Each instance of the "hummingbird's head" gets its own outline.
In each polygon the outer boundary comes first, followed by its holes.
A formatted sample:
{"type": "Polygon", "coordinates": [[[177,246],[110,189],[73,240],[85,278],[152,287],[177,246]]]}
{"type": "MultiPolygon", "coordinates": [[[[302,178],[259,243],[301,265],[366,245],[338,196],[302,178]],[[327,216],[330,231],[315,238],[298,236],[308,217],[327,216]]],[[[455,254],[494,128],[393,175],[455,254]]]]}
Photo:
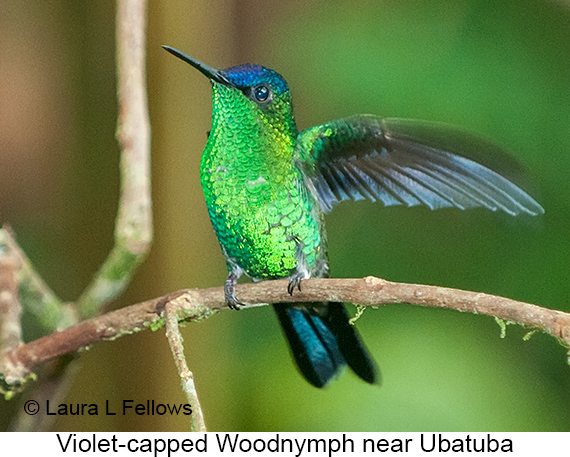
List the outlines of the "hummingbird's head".
{"type": "Polygon", "coordinates": [[[257,118],[261,118],[273,126],[288,124],[295,129],[294,124],[291,98],[288,86],[284,78],[278,73],[268,68],[259,65],[249,64],[240,65],[221,70],[215,69],[171,47],[163,46],[165,50],[188,63],[212,80],[214,97],[214,111],[222,113],[246,112],[257,118]]]}

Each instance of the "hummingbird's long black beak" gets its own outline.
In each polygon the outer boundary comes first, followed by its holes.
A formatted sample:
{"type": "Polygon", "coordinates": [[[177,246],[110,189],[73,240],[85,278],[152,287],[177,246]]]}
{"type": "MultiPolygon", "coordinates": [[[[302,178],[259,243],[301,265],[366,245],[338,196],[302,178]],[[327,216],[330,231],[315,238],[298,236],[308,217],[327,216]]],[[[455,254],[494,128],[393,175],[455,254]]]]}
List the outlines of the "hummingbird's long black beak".
{"type": "Polygon", "coordinates": [[[163,46],[163,48],[170,53],[177,57],[186,62],[198,70],[210,79],[221,84],[228,86],[234,86],[234,84],[229,81],[220,70],[211,67],[199,61],[176,49],[169,46],[163,46]]]}

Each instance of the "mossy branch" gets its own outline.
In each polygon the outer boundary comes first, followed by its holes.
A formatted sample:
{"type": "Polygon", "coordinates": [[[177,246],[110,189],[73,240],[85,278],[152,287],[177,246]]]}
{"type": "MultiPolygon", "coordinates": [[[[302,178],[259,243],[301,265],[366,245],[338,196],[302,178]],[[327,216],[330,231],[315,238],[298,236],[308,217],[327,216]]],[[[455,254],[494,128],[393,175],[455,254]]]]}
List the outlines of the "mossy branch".
{"type": "MultiPolygon", "coordinates": [[[[297,292],[291,297],[287,292],[287,280],[266,281],[259,283],[238,285],[236,290],[238,297],[250,307],[271,303],[322,302],[348,302],[364,306],[375,306],[405,303],[415,305],[450,309],[478,314],[484,314],[545,332],[555,337],[565,345],[570,347],[570,314],[494,295],[435,286],[391,282],[375,277],[367,277],[360,279],[310,279],[302,282],[302,292],[297,292]]],[[[197,321],[209,317],[217,311],[228,309],[224,299],[224,292],[222,287],[196,290],[183,290],[114,311],[101,316],[83,321],[68,328],[28,343],[9,352],[6,356],[13,365],[19,368],[23,376],[33,372],[38,365],[46,361],[101,341],[107,341],[148,328],[157,328],[164,325],[166,307],[171,305],[177,321],[197,321]]]]}
{"type": "Polygon", "coordinates": [[[0,229],[0,262],[9,257],[17,259],[19,266],[15,273],[15,278],[18,284],[18,296],[25,310],[36,319],[42,330],[46,334],[71,325],[77,322],[78,318],[72,305],[64,303],[54,293],[38,274],[31,262],[17,243],[11,230],[7,225],[0,229]]]}
{"type": "Polygon", "coordinates": [[[97,315],[102,307],[120,295],[127,287],[137,267],[141,264],[149,250],[153,235],[150,166],[150,124],[148,112],[146,86],[146,0],[118,0],[117,5],[117,90],[119,109],[117,136],[121,150],[121,192],[115,230],[115,245],[107,258],[88,287],[77,301],[77,308],[81,318],[88,318],[97,315]]]}

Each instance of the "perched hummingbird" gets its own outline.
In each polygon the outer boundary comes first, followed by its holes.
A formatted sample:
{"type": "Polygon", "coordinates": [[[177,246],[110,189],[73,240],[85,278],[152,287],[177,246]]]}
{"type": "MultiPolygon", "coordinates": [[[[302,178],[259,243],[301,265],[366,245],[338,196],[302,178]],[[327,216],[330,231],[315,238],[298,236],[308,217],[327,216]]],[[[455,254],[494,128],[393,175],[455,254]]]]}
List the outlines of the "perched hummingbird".
{"type": "MultiPolygon", "coordinates": [[[[484,207],[494,211],[501,210],[513,216],[523,213],[535,216],[545,211],[535,200],[509,180],[472,158],[477,157],[504,160],[505,154],[489,142],[449,126],[409,120],[380,118],[372,115],[356,115],[298,131],[293,114],[291,95],[286,81],[279,73],[260,65],[246,64],[218,70],[204,64],[178,50],[164,46],[167,51],[191,65],[210,79],[213,93],[212,127],[201,161],[201,181],[210,218],[225,258],[229,274],[225,284],[225,299],[229,306],[238,309],[241,304],[234,293],[237,280],[244,273],[256,281],[289,277],[289,293],[300,287],[304,278],[329,276],[324,216],[335,204],[348,199],[380,201],[387,205],[425,205],[431,209],[446,207],[466,208],[484,207]]],[[[360,378],[369,383],[379,383],[379,372],[342,303],[300,303],[274,306],[296,364],[306,379],[316,387],[324,387],[347,363],[360,378]]]]}

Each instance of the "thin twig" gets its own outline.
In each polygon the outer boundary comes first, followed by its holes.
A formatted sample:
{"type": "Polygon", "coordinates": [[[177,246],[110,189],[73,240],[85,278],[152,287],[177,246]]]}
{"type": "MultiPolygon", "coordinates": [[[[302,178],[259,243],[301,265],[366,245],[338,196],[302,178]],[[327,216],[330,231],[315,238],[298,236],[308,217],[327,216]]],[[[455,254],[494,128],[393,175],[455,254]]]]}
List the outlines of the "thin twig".
{"type": "Polygon", "coordinates": [[[78,321],[74,308],[69,304],[63,303],[54,293],[39,275],[26,255],[15,240],[11,230],[7,225],[0,229],[0,258],[8,252],[17,257],[21,267],[16,271],[16,279],[19,284],[18,292],[21,304],[29,314],[35,317],[45,335],[58,329],[70,326],[78,321]]]}
{"type": "Polygon", "coordinates": [[[119,112],[117,135],[121,150],[121,193],[115,231],[115,244],[110,254],[80,298],[77,302],[79,313],[84,318],[96,316],[102,307],[121,294],[128,285],[136,269],[144,259],[149,250],[153,235],[150,169],[150,126],[147,103],[145,70],[146,62],[145,42],[146,30],[146,0],[117,0],[117,73],[119,112]]]}
{"type": "MultiPolygon", "coordinates": [[[[443,308],[492,316],[551,334],[566,345],[570,346],[570,314],[502,297],[487,294],[433,286],[391,282],[373,276],[360,279],[310,279],[302,282],[302,292],[297,292],[291,297],[287,292],[287,280],[268,281],[252,284],[239,284],[236,289],[237,296],[250,307],[270,303],[321,302],[327,301],[346,302],[367,306],[406,303],[423,306],[443,308]]],[[[184,290],[126,307],[79,323],[71,327],[28,343],[10,352],[7,356],[13,364],[20,367],[23,373],[30,373],[40,364],[50,359],[79,349],[100,341],[114,340],[119,337],[148,328],[160,328],[164,323],[164,311],[167,304],[176,299],[176,316],[179,321],[196,321],[209,317],[216,311],[228,308],[224,300],[224,292],[222,287],[196,290],[184,290]]]]}
{"type": "Polygon", "coordinates": [[[8,352],[18,347],[22,343],[22,331],[20,318],[22,309],[18,296],[18,289],[17,272],[21,267],[21,262],[18,256],[11,249],[7,252],[2,252],[0,259],[0,352],[8,352]]]}
{"type": "Polygon", "coordinates": [[[198,397],[197,391],[194,382],[193,373],[189,370],[184,353],[183,340],[179,330],[177,309],[184,306],[184,301],[179,297],[165,304],[166,335],[179,373],[182,388],[186,395],[190,406],[192,410],[191,419],[191,431],[202,432],[207,432],[205,424],[203,413],[198,397]]]}
{"type": "Polygon", "coordinates": [[[5,354],[16,349],[23,344],[22,337],[21,314],[22,308],[19,300],[17,274],[22,265],[19,257],[10,247],[6,245],[0,248],[0,363],[0,370],[2,374],[3,381],[7,384],[18,383],[20,374],[13,369],[13,365],[5,358],[5,354]]]}

